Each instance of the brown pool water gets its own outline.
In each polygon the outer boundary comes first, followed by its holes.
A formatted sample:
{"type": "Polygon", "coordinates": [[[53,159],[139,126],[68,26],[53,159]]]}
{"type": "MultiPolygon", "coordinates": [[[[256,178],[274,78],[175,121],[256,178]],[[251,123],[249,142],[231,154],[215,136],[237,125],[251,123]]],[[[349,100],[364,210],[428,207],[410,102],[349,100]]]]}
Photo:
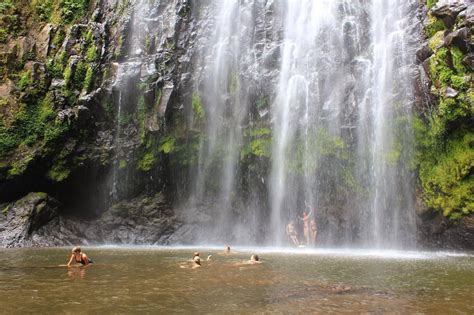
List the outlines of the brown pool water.
{"type": "Polygon", "coordinates": [[[282,252],[278,250],[238,248],[236,253],[224,255],[216,248],[85,248],[83,250],[97,263],[89,268],[78,268],[52,267],[67,262],[70,248],[34,249],[0,249],[0,313],[61,313],[65,314],[90,313],[256,313],[268,312],[285,313],[385,313],[474,314],[474,256],[442,253],[412,253],[322,250],[282,252]],[[204,267],[194,270],[189,268],[192,254],[196,250],[200,252],[204,267]],[[258,265],[241,265],[254,252],[258,253],[263,263],[258,265]],[[213,262],[204,261],[208,254],[213,254],[213,262]]]}

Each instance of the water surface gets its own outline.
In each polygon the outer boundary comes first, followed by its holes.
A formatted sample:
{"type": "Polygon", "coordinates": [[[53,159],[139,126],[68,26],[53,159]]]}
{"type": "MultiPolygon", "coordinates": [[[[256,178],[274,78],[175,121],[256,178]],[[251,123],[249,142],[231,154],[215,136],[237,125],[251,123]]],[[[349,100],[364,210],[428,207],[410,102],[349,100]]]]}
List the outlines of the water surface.
{"type": "Polygon", "coordinates": [[[239,248],[231,255],[223,255],[220,248],[167,248],[145,247],[132,248],[110,247],[97,247],[83,249],[97,264],[89,268],[68,268],[51,266],[67,263],[70,248],[34,249],[0,249],[0,308],[2,313],[90,313],[187,312],[212,313],[235,312],[243,313],[256,312],[280,312],[342,313],[346,312],[397,313],[474,313],[474,256],[466,254],[337,250],[295,250],[239,248]],[[189,269],[191,255],[198,249],[204,261],[208,253],[213,255],[213,262],[205,261],[200,269],[189,269]],[[240,264],[255,252],[259,254],[263,263],[259,265],[246,265],[240,264]]]}

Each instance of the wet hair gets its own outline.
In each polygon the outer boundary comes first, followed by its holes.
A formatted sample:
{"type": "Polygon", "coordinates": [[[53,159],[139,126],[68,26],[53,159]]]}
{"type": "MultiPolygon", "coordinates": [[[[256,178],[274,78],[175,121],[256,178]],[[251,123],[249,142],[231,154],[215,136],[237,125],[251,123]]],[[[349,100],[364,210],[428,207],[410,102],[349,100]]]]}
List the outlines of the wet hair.
{"type": "Polygon", "coordinates": [[[255,261],[259,261],[259,258],[257,254],[255,254],[251,256],[251,260],[252,258],[253,257],[255,261]]]}
{"type": "Polygon", "coordinates": [[[72,251],[73,253],[80,252],[81,252],[81,248],[78,246],[74,246],[76,247],[73,247],[72,251]]]}

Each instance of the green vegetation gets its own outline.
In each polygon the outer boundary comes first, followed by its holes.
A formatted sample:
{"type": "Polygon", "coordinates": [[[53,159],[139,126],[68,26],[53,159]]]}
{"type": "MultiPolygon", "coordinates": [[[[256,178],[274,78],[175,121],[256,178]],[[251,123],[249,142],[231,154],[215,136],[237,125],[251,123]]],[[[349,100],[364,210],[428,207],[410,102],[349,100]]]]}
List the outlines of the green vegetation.
{"type": "Polygon", "coordinates": [[[89,46],[89,47],[86,53],[86,61],[90,63],[97,62],[98,58],[97,47],[94,42],[89,46]]]}
{"type": "Polygon", "coordinates": [[[18,24],[19,16],[19,11],[16,5],[16,0],[2,0],[0,3],[0,43],[5,43],[10,35],[16,36],[20,28],[18,24]]]}
{"type": "Polygon", "coordinates": [[[61,16],[65,23],[69,24],[70,23],[80,19],[84,16],[88,9],[90,0],[59,0],[59,6],[61,9],[61,16]]]}
{"type": "Polygon", "coordinates": [[[116,48],[114,52],[114,58],[118,60],[119,59],[122,57],[123,57],[123,53],[125,49],[124,48],[124,41],[122,36],[120,36],[118,40],[118,42],[116,48]]]}
{"type": "MultiPolygon", "coordinates": [[[[57,120],[48,94],[39,104],[22,105],[10,126],[6,126],[0,121],[0,156],[4,156],[13,149],[23,150],[31,146],[39,146],[54,142],[63,135],[70,128],[67,124],[57,120]]],[[[15,169],[21,171],[25,161],[18,161],[15,169]]],[[[16,174],[19,172],[12,170],[11,173],[16,174]]]]}
{"type": "Polygon", "coordinates": [[[139,127],[140,139],[140,144],[144,144],[146,137],[146,109],[145,100],[143,95],[141,95],[138,100],[137,105],[136,112],[137,110],[137,118],[139,127]]]}
{"type": "MultiPolygon", "coordinates": [[[[413,127],[417,147],[416,156],[416,164],[418,165],[420,182],[424,192],[424,200],[430,209],[440,211],[452,220],[456,220],[467,214],[474,212],[474,103],[471,74],[462,62],[464,55],[460,48],[454,45],[437,48],[443,39],[445,26],[440,20],[430,16],[430,23],[425,32],[430,36],[429,43],[435,54],[429,60],[432,91],[438,98],[438,106],[422,116],[413,120],[413,127]],[[457,95],[446,96],[447,87],[457,90],[457,95]]],[[[433,6],[437,1],[428,1],[428,7],[433,6]]]]}
{"type": "Polygon", "coordinates": [[[430,126],[418,121],[418,135],[417,139],[422,153],[422,160],[420,164],[420,179],[425,195],[425,200],[428,206],[435,210],[442,211],[443,215],[457,218],[462,214],[474,213],[474,132],[469,132],[462,136],[452,136],[443,143],[442,139],[431,138],[425,139],[426,135],[430,133],[430,126]]]}
{"type": "Polygon", "coordinates": [[[240,155],[241,160],[245,160],[251,156],[260,157],[264,157],[269,158],[271,155],[271,143],[272,145],[271,130],[265,127],[261,128],[250,129],[246,130],[245,134],[246,138],[245,144],[242,148],[240,155]]]}
{"type": "Polygon", "coordinates": [[[163,138],[160,145],[159,150],[160,151],[166,154],[169,154],[173,152],[175,148],[176,139],[172,136],[167,136],[163,138]]]}
{"type": "Polygon", "coordinates": [[[426,33],[430,38],[434,36],[437,33],[446,29],[446,27],[443,21],[441,20],[439,20],[434,17],[430,15],[429,14],[428,19],[429,23],[426,25],[425,29],[426,33]]]}
{"type": "Polygon", "coordinates": [[[198,163],[199,151],[202,139],[201,133],[181,134],[182,130],[179,129],[181,125],[182,121],[181,122],[182,117],[177,117],[172,122],[176,125],[171,126],[169,133],[163,137],[159,143],[158,149],[159,153],[169,156],[169,160],[172,167],[179,167],[177,168],[194,166],[198,163]]]}
{"type": "Polygon", "coordinates": [[[193,94],[192,97],[192,106],[195,122],[196,120],[197,124],[201,124],[203,121],[205,117],[205,114],[204,109],[202,103],[201,97],[197,94],[193,94]]]}
{"type": "Polygon", "coordinates": [[[428,9],[432,8],[438,1],[439,0],[427,0],[426,2],[428,9]]]}
{"type": "Polygon", "coordinates": [[[167,38],[165,42],[165,47],[170,50],[174,50],[176,49],[176,45],[175,41],[171,38],[167,38]]]}
{"type": "Polygon", "coordinates": [[[233,73],[229,75],[229,85],[228,87],[229,93],[233,95],[237,93],[239,86],[239,78],[237,74],[235,73],[233,73]]]}
{"type": "Polygon", "coordinates": [[[89,92],[94,84],[94,72],[91,66],[87,66],[87,68],[86,75],[84,80],[84,84],[83,88],[88,92],[89,92]]]}
{"type": "Polygon", "coordinates": [[[50,179],[57,182],[60,182],[67,178],[70,174],[70,169],[68,169],[64,162],[62,163],[54,165],[48,172],[46,176],[50,179]]]}
{"type": "Polygon", "coordinates": [[[125,169],[127,165],[127,164],[126,160],[121,159],[119,162],[119,169],[125,169]]]}
{"type": "Polygon", "coordinates": [[[40,21],[45,22],[46,22],[50,21],[52,13],[54,9],[53,2],[53,0],[32,0],[32,2],[31,3],[40,21]]]}
{"type": "Polygon", "coordinates": [[[31,0],[31,6],[38,20],[42,22],[49,22],[55,25],[67,25],[80,20],[88,11],[90,0],[31,0]]]}
{"type": "Polygon", "coordinates": [[[146,53],[150,53],[151,45],[152,47],[152,42],[150,37],[147,33],[147,37],[146,35],[144,46],[145,50],[146,53]]]}
{"type": "Polygon", "coordinates": [[[7,205],[3,208],[2,213],[3,215],[7,215],[8,212],[10,208],[10,205],[7,205]]]}
{"type": "Polygon", "coordinates": [[[255,106],[256,104],[257,109],[262,109],[267,107],[268,105],[268,101],[267,97],[263,96],[261,97],[259,97],[256,101],[255,106]]]}
{"type": "Polygon", "coordinates": [[[129,8],[130,4],[129,0],[119,0],[117,3],[118,7],[118,11],[119,15],[123,15],[128,8],[129,8]]]}
{"type": "MultiPolygon", "coordinates": [[[[85,81],[88,69],[90,68],[84,61],[79,61],[75,64],[69,64],[64,71],[63,76],[65,81],[66,87],[69,91],[76,90],[82,90],[85,85],[85,81]]],[[[91,76],[91,80],[87,83],[90,84],[92,80],[92,74],[91,76]]]]}
{"type": "Polygon", "coordinates": [[[13,177],[21,174],[25,172],[27,168],[30,163],[34,158],[34,156],[30,154],[28,154],[23,156],[19,159],[14,161],[11,165],[11,167],[8,172],[8,176],[13,177]]]}
{"type": "Polygon", "coordinates": [[[27,70],[20,73],[19,78],[17,83],[17,87],[21,90],[19,91],[24,91],[29,87],[32,85],[31,75],[31,71],[27,70]]]}
{"type": "Polygon", "coordinates": [[[151,170],[154,165],[155,165],[156,159],[154,154],[150,152],[147,153],[146,152],[140,161],[139,161],[138,165],[138,169],[146,172],[151,170]]]}

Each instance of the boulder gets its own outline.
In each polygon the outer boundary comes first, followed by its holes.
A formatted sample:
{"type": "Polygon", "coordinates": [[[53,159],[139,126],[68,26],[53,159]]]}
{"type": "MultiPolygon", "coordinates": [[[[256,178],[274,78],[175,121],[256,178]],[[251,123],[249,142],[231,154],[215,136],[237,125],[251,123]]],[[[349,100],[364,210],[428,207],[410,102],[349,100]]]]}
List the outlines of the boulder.
{"type": "Polygon", "coordinates": [[[20,60],[25,61],[33,58],[35,51],[36,42],[35,39],[28,37],[22,37],[18,38],[15,45],[17,46],[17,58],[20,60]]]}
{"type": "Polygon", "coordinates": [[[445,45],[448,46],[454,45],[460,48],[463,52],[464,53],[470,52],[472,49],[471,33],[469,29],[470,28],[465,27],[448,34],[443,40],[445,45]]]}
{"type": "Polygon", "coordinates": [[[425,45],[423,46],[417,50],[416,54],[417,60],[420,63],[424,62],[427,59],[433,55],[433,50],[427,45],[425,45]]]}
{"type": "Polygon", "coordinates": [[[456,26],[459,27],[461,27],[466,26],[474,24],[474,6],[470,5],[466,10],[460,12],[457,17],[457,22],[456,26]]]}
{"type": "Polygon", "coordinates": [[[51,24],[46,24],[42,29],[38,35],[36,37],[36,51],[37,57],[44,59],[46,59],[48,55],[51,38],[51,33],[53,28],[51,24]]]}
{"type": "Polygon", "coordinates": [[[471,71],[474,71],[474,53],[471,53],[466,56],[465,56],[463,60],[463,64],[467,66],[471,71]]]}
{"type": "Polygon", "coordinates": [[[31,193],[21,199],[6,206],[0,214],[0,246],[5,247],[18,247],[35,245],[31,240],[32,235],[37,231],[54,219],[57,215],[58,202],[44,193],[31,193]]]}
{"type": "Polygon", "coordinates": [[[10,96],[12,92],[16,89],[15,85],[12,80],[7,79],[4,83],[0,85],[0,98],[6,98],[10,96]]]}
{"type": "Polygon", "coordinates": [[[463,1],[459,0],[453,0],[448,2],[440,1],[430,10],[431,14],[436,17],[442,19],[445,24],[450,29],[454,24],[459,13],[462,11],[466,10],[467,6],[463,1]]]}

